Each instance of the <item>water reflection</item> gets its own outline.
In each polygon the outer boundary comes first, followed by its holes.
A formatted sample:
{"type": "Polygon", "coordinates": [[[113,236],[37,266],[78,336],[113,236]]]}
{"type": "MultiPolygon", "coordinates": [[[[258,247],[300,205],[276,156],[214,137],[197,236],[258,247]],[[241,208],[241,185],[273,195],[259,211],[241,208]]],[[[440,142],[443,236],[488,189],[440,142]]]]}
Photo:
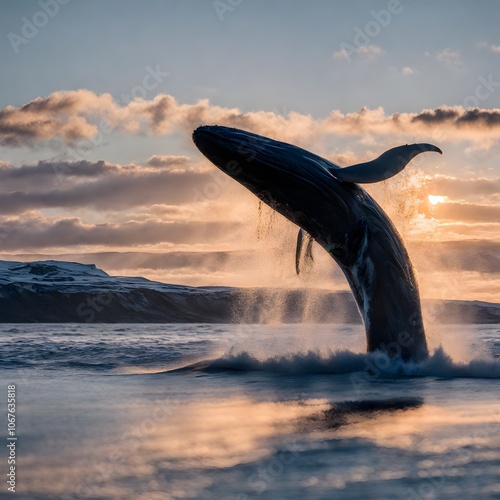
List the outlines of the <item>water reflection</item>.
{"type": "Polygon", "coordinates": [[[423,453],[446,453],[470,446],[478,447],[492,445],[494,441],[500,444],[500,415],[497,410],[492,412],[492,402],[476,402],[473,407],[461,406],[439,406],[432,404],[424,404],[414,407],[411,411],[378,413],[376,420],[373,424],[366,425],[366,419],[357,421],[352,419],[349,426],[338,429],[337,436],[342,437],[350,437],[355,436],[369,440],[378,446],[417,450],[423,453]]]}
{"type": "Polygon", "coordinates": [[[192,403],[183,408],[171,419],[159,428],[154,439],[148,442],[148,453],[158,459],[167,460],[172,467],[198,466],[209,467],[229,467],[237,464],[258,460],[274,451],[279,443],[295,434],[306,434],[319,431],[335,431],[343,427],[356,424],[362,428],[366,421],[370,421],[369,429],[373,429],[376,419],[390,418],[396,412],[407,412],[423,407],[424,401],[420,398],[400,398],[381,400],[347,401],[331,404],[326,399],[280,402],[265,402],[242,398],[236,398],[222,401],[208,401],[192,403]]]}
{"type": "Polygon", "coordinates": [[[206,467],[230,467],[239,463],[257,460],[271,453],[275,444],[287,435],[296,431],[299,419],[317,412],[324,411],[328,408],[328,402],[324,400],[309,400],[305,402],[265,402],[242,398],[233,398],[220,401],[194,402],[179,410],[174,417],[157,429],[155,439],[147,443],[148,453],[157,458],[168,460],[171,466],[179,466],[194,465],[206,467]]]}
{"type": "Polygon", "coordinates": [[[325,399],[313,399],[286,401],[263,401],[253,397],[235,396],[222,398],[185,401],[170,413],[157,413],[159,418],[151,420],[151,410],[145,419],[144,409],[129,408],[127,425],[137,429],[133,448],[130,439],[106,438],[106,429],[95,439],[76,450],[60,442],[59,454],[42,464],[39,456],[25,455],[25,466],[33,468],[24,484],[33,492],[76,498],[84,497],[149,499],[200,498],[209,491],[213,498],[225,498],[229,487],[235,499],[241,491],[264,498],[275,498],[273,487],[283,493],[291,480],[303,490],[341,491],[348,486],[373,482],[402,481],[409,474],[408,451],[418,458],[418,480],[450,471],[478,461],[494,462],[500,458],[498,451],[491,447],[498,438],[498,424],[485,427],[488,418],[494,424],[496,416],[485,418],[488,403],[482,412],[480,406],[472,409],[429,405],[421,398],[406,397],[387,399],[332,402],[325,399]],[[55,484],[48,480],[56,474],[61,479],[55,484]],[[473,433],[476,427],[482,429],[483,434],[473,433]],[[445,464],[436,473],[436,463],[445,464]],[[471,452],[465,453],[466,447],[473,447],[471,452]]]}
{"type": "Polygon", "coordinates": [[[323,422],[326,427],[330,429],[337,429],[340,427],[367,419],[371,419],[379,417],[384,414],[413,409],[421,407],[424,403],[423,398],[392,398],[394,399],[351,401],[341,402],[333,404],[331,408],[323,413],[323,422]]]}

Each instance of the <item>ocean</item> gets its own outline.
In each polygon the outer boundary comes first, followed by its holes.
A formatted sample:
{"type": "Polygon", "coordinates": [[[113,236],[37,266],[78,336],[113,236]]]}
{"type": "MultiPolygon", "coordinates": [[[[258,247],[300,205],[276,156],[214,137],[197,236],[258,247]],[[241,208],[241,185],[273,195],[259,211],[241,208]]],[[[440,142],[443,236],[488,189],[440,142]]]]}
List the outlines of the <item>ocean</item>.
{"type": "MultiPolygon", "coordinates": [[[[3,439],[7,439],[7,392],[15,392],[15,487],[17,499],[118,499],[151,500],[196,499],[476,499],[500,499],[500,325],[461,325],[435,326],[429,336],[432,355],[420,364],[395,362],[378,353],[366,354],[363,326],[355,325],[69,324],[6,324],[0,325],[3,439]]],[[[8,497],[7,450],[2,455],[2,498],[8,497]]]]}

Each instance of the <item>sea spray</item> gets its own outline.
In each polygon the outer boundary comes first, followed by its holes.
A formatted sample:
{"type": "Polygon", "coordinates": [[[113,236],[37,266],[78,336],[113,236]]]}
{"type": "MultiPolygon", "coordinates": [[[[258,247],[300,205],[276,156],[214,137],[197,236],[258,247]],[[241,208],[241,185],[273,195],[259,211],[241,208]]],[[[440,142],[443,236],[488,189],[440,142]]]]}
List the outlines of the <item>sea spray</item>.
{"type": "Polygon", "coordinates": [[[406,362],[399,358],[390,358],[382,351],[369,353],[353,352],[349,350],[332,350],[328,352],[323,352],[319,350],[311,350],[280,355],[272,355],[268,357],[258,357],[250,351],[238,351],[232,348],[218,358],[203,361],[196,364],[197,369],[201,366],[207,371],[220,370],[261,371],[278,373],[301,374],[350,374],[358,372],[366,373],[366,381],[393,376],[461,378],[481,378],[496,379],[500,378],[500,360],[493,358],[486,359],[482,358],[473,359],[467,362],[454,361],[440,346],[424,360],[418,363],[410,361],[406,362]],[[380,366],[384,369],[373,368],[380,366]]]}

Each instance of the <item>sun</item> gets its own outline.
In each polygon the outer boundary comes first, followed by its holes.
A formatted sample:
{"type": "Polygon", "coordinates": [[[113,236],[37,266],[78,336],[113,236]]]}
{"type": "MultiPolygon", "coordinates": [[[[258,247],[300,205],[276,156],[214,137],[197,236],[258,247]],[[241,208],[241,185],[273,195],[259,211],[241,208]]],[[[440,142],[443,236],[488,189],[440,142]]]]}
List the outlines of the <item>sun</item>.
{"type": "Polygon", "coordinates": [[[446,201],[446,196],[434,195],[428,195],[428,199],[431,204],[433,205],[437,205],[438,203],[442,203],[446,201]]]}

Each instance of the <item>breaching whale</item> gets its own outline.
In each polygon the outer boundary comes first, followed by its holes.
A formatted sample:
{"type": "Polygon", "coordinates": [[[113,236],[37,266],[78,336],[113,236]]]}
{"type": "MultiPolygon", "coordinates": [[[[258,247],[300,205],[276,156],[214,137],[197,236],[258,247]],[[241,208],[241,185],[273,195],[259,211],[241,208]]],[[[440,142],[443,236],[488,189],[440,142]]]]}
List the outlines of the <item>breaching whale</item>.
{"type": "Polygon", "coordinates": [[[382,350],[393,356],[399,356],[404,360],[422,360],[428,353],[421,311],[418,286],[414,271],[401,237],[384,211],[358,183],[384,180],[401,171],[414,156],[425,151],[442,152],[438,147],[428,144],[413,144],[391,149],[372,162],[342,168],[327,160],[302,148],[242,130],[220,126],[200,126],[193,133],[193,141],[200,151],[219,168],[251,191],[260,199],[302,229],[306,234],[299,232],[296,263],[298,270],[302,241],[307,234],[326,250],[340,266],[350,286],[365,325],[368,351],[382,350]]]}

